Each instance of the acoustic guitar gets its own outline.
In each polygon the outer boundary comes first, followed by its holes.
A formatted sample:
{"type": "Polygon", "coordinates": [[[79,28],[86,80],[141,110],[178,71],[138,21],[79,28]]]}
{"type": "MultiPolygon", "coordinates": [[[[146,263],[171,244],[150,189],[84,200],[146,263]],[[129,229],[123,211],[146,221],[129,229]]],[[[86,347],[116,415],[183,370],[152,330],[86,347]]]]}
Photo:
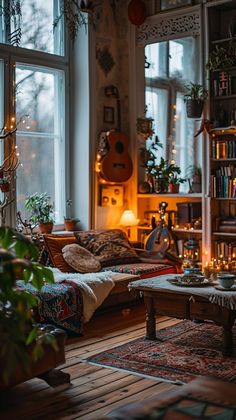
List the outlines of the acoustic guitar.
{"type": "Polygon", "coordinates": [[[128,139],[123,133],[112,131],[108,132],[107,139],[108,147],[108,151],[101,161],[101,166],[100,173],[103,178],[107,181],[112,182],[124,182],[128,180],[132,174],[133,168],[132,162],[130,157],[128,153],[128,139]]]}

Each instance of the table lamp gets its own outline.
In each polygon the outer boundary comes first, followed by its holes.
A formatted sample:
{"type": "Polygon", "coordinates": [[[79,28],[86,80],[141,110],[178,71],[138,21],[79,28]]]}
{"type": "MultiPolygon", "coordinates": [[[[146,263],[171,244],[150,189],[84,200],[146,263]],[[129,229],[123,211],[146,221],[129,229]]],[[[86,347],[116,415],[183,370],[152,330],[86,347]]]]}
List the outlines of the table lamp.
{"type": "Polygon", "coordinates": [[[119,224],[122,226],[125,226],[127,229],[127,235],[129,239],[130,237],[130,227],[138,224],[138,221],[134,214],[132,210],[126,210],[122,213],[119,224]]]}

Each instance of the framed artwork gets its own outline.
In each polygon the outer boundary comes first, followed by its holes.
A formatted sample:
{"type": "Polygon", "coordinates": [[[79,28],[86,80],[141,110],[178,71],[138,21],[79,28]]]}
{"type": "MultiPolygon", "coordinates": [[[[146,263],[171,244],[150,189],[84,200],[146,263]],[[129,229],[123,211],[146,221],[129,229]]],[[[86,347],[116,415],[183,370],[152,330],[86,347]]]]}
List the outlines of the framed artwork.
{"type": "Polygon", "coordinates": [[[123,201],[124,187],[121,185],[101,185],[100,188],[100,205],[103,207],[112,207],[123,206],[123,201]]]}
{"type": "Polygon", "coordinates": [[[161,11],[163,11],[173,9],[184,6],[191,5],[192,5],[192,0],[160,0],[160,7],[161,11]]]}
{"type": "Polygon", "coordinates": [[[104,106],[104,123],[109,123],[113,124],[115,121],[115,111],[113,107],[110,107],[104,106]]]}

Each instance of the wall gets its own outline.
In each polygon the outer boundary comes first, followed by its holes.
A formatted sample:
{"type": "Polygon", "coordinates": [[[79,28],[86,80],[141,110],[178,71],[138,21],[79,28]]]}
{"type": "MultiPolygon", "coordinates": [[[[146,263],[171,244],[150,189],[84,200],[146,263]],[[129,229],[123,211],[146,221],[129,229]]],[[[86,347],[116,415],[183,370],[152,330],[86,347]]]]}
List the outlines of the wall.
{"type": "MultiPolygon", "coordinates": [[[[107,131],[114,128],[118,129],[118,122],[117,115],[118,103],[116,98],[112,97],[105,97],[104,88],[110,85],[114,85],[118,89],[120,101],[120,106],[121,122],[120,131],[129,137],[129,109],[128,105],[129,75],[129,67],[128,63],[129,55],[129,23],[127,15],[127,10],[128,0],[120,0],[114,10],[111,6],[112,1],[104,0],[97,9],[97,18],[95,34],[96,40],[96,72],[97,112],[96,125],[95,154],[99,140],[99,134],[103,131],[107,131]],[[115,119],[114,123],[108,123],[104,122],[104,106],[114,108],[115,112],[115,119]],[[111,68],[106,70],[106,65],[113,61],[111,68]]],[[[115,227],[118,223],[124,207],[117,206],[111,207],[102,207],[99,202],[100,185],[104,182],[98,174],[95,174],[95,187],[94,206],[95,208],[93,224],[96,228],[105,227],[115,227]]],[[[123,184],[125,187],[125,197],[124,204],[127,204],[128,189],[129,181],[123,184]]]]}

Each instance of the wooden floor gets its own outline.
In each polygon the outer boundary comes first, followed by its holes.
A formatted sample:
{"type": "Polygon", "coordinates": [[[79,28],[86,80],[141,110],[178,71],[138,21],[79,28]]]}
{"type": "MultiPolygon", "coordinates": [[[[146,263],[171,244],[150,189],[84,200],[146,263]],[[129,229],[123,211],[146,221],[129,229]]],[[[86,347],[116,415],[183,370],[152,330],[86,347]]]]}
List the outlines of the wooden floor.
{"type": "MultiPolygon", "coordinates": [[[[144,314],[144,306],[137,306],[121,310],[111,313],[101,314],[92,319],[87,326],[83,337],[69,339],[66,346],[66,363],[62,367],[63,371],[71,374],[71,386],[66,389],[53,389],[40,379],[35,379],[19,385],[3,393],[0,398],[0,420],[39,419],[88,419],[98,420],[113,410],[131,402],[143,400],[147,397],[175,387],[174,385],[112,369],[87,364],[82,360],[94,354],[127,342],[144,335],[145,331],[144,314]]],[[[165,317],[159,317],[157,326],[158,330],[179,321],[165,317]]]]}

